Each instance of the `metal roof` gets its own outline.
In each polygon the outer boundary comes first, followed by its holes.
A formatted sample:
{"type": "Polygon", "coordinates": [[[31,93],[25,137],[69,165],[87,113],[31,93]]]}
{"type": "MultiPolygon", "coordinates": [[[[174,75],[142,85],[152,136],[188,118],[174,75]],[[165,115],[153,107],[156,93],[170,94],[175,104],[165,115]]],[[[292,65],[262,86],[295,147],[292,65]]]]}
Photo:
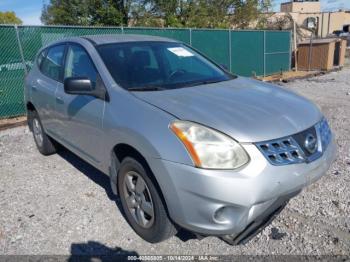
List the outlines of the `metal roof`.
{"type": "MultiPolygon", "coordinates": [[[[312,40],[312,44],[325,44],[339,41],[342,39],[338,38],[325,38],[321,39],[314,39],[312,40]]],[[[308,45],[310,44],[310,40],[307,40],[300,42],[299,45],[308,45]]]]}

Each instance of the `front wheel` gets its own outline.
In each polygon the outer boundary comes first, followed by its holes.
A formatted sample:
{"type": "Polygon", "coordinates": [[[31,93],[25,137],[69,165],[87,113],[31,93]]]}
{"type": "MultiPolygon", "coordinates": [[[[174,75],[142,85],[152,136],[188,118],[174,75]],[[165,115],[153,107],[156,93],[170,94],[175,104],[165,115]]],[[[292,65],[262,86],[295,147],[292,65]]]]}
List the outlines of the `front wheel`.
{"type": "Polygon", "coordinates": [[[172,236],[176,233],[176,228],[170,220],[166,211],[165,207],[153,180],[147,169],[135,159],[127,157],[122,162],[118,174],[118,190],[122,205],[123,210],[128,221],[131,226],[140,237],[149,242],[154,243],[160,242],[172,236]]]}

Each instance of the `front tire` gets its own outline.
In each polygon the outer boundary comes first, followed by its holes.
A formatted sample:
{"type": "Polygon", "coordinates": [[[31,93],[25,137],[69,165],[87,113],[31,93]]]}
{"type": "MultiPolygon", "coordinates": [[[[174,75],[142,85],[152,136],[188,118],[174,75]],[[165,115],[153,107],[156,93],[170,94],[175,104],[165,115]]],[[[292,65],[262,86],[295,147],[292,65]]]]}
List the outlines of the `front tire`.
{"type": "Polygon", "coordinates": [[[57,152],[57,149],[54,143],[56,143],[49,137],[48,137],[43,128],[41,121],[37,112],[36,111],[32,111],[30,115],[29,124],[31,128],[33,135],[35,143],[40,153],[46,156],[49,155],[53,154],[57,152]]]}
{"type": "Polygon", "coordinates": [[[169,218],[159,192],[156,188],[154,179],[147,169],[141,163],[134,159],[127,156],[122,162],[118,174],[118,190],[122,205],[123,210],[128,222],[137,234],[146,241],[153,243],[157,243],[172,237],[176,232],[176,228],[169,218]]]}

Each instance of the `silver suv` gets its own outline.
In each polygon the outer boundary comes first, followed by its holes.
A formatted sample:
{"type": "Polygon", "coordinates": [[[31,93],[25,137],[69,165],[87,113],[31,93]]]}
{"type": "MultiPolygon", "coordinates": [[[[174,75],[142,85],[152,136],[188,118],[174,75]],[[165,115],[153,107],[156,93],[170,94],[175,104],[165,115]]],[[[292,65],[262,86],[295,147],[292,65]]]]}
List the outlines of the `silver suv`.
{"type": "Polygon", "coordinates": [[[293,196],[325,174],[335,157],[336,149],[328,123],[317,107],[308,100],[277,86],[233,75],[198,52],[184,44],[173,40],[157,37],[130,35],[108,35],[73,38],[56,42],[40,50],[34,65],[26,80],[25,94],[29,125],[39,151],[45,155],[55,153],[59,144],[64,146],[95,167],[109,175],[113,192],[119,196],[125,216],[132,228],[145,240],[153,243],[162,241],[174,235],[179,228],[185,228],[201,236],[216,235],[231,244],[245,243],[271,221],[293,196]]]}

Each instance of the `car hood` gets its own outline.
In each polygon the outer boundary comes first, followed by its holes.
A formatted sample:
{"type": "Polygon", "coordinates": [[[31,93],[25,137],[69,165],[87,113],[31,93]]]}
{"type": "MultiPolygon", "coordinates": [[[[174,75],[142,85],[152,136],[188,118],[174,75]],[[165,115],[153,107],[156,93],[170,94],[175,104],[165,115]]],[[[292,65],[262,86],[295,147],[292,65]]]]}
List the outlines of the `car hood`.
{"type": "Polygon", "coordinates": [[[169,113],[182,120],[186,120],[196,122],[218,130],[230,136],[240,142],[256,142],[274,139],[297,133],[310,127],[320,120],[322,115],[317,107],[308,100],[280,87],[247,78],[239,77],[233,80],[212,84],[162,91],[155,91],[133,92],[136,97],[169,113]]]}

